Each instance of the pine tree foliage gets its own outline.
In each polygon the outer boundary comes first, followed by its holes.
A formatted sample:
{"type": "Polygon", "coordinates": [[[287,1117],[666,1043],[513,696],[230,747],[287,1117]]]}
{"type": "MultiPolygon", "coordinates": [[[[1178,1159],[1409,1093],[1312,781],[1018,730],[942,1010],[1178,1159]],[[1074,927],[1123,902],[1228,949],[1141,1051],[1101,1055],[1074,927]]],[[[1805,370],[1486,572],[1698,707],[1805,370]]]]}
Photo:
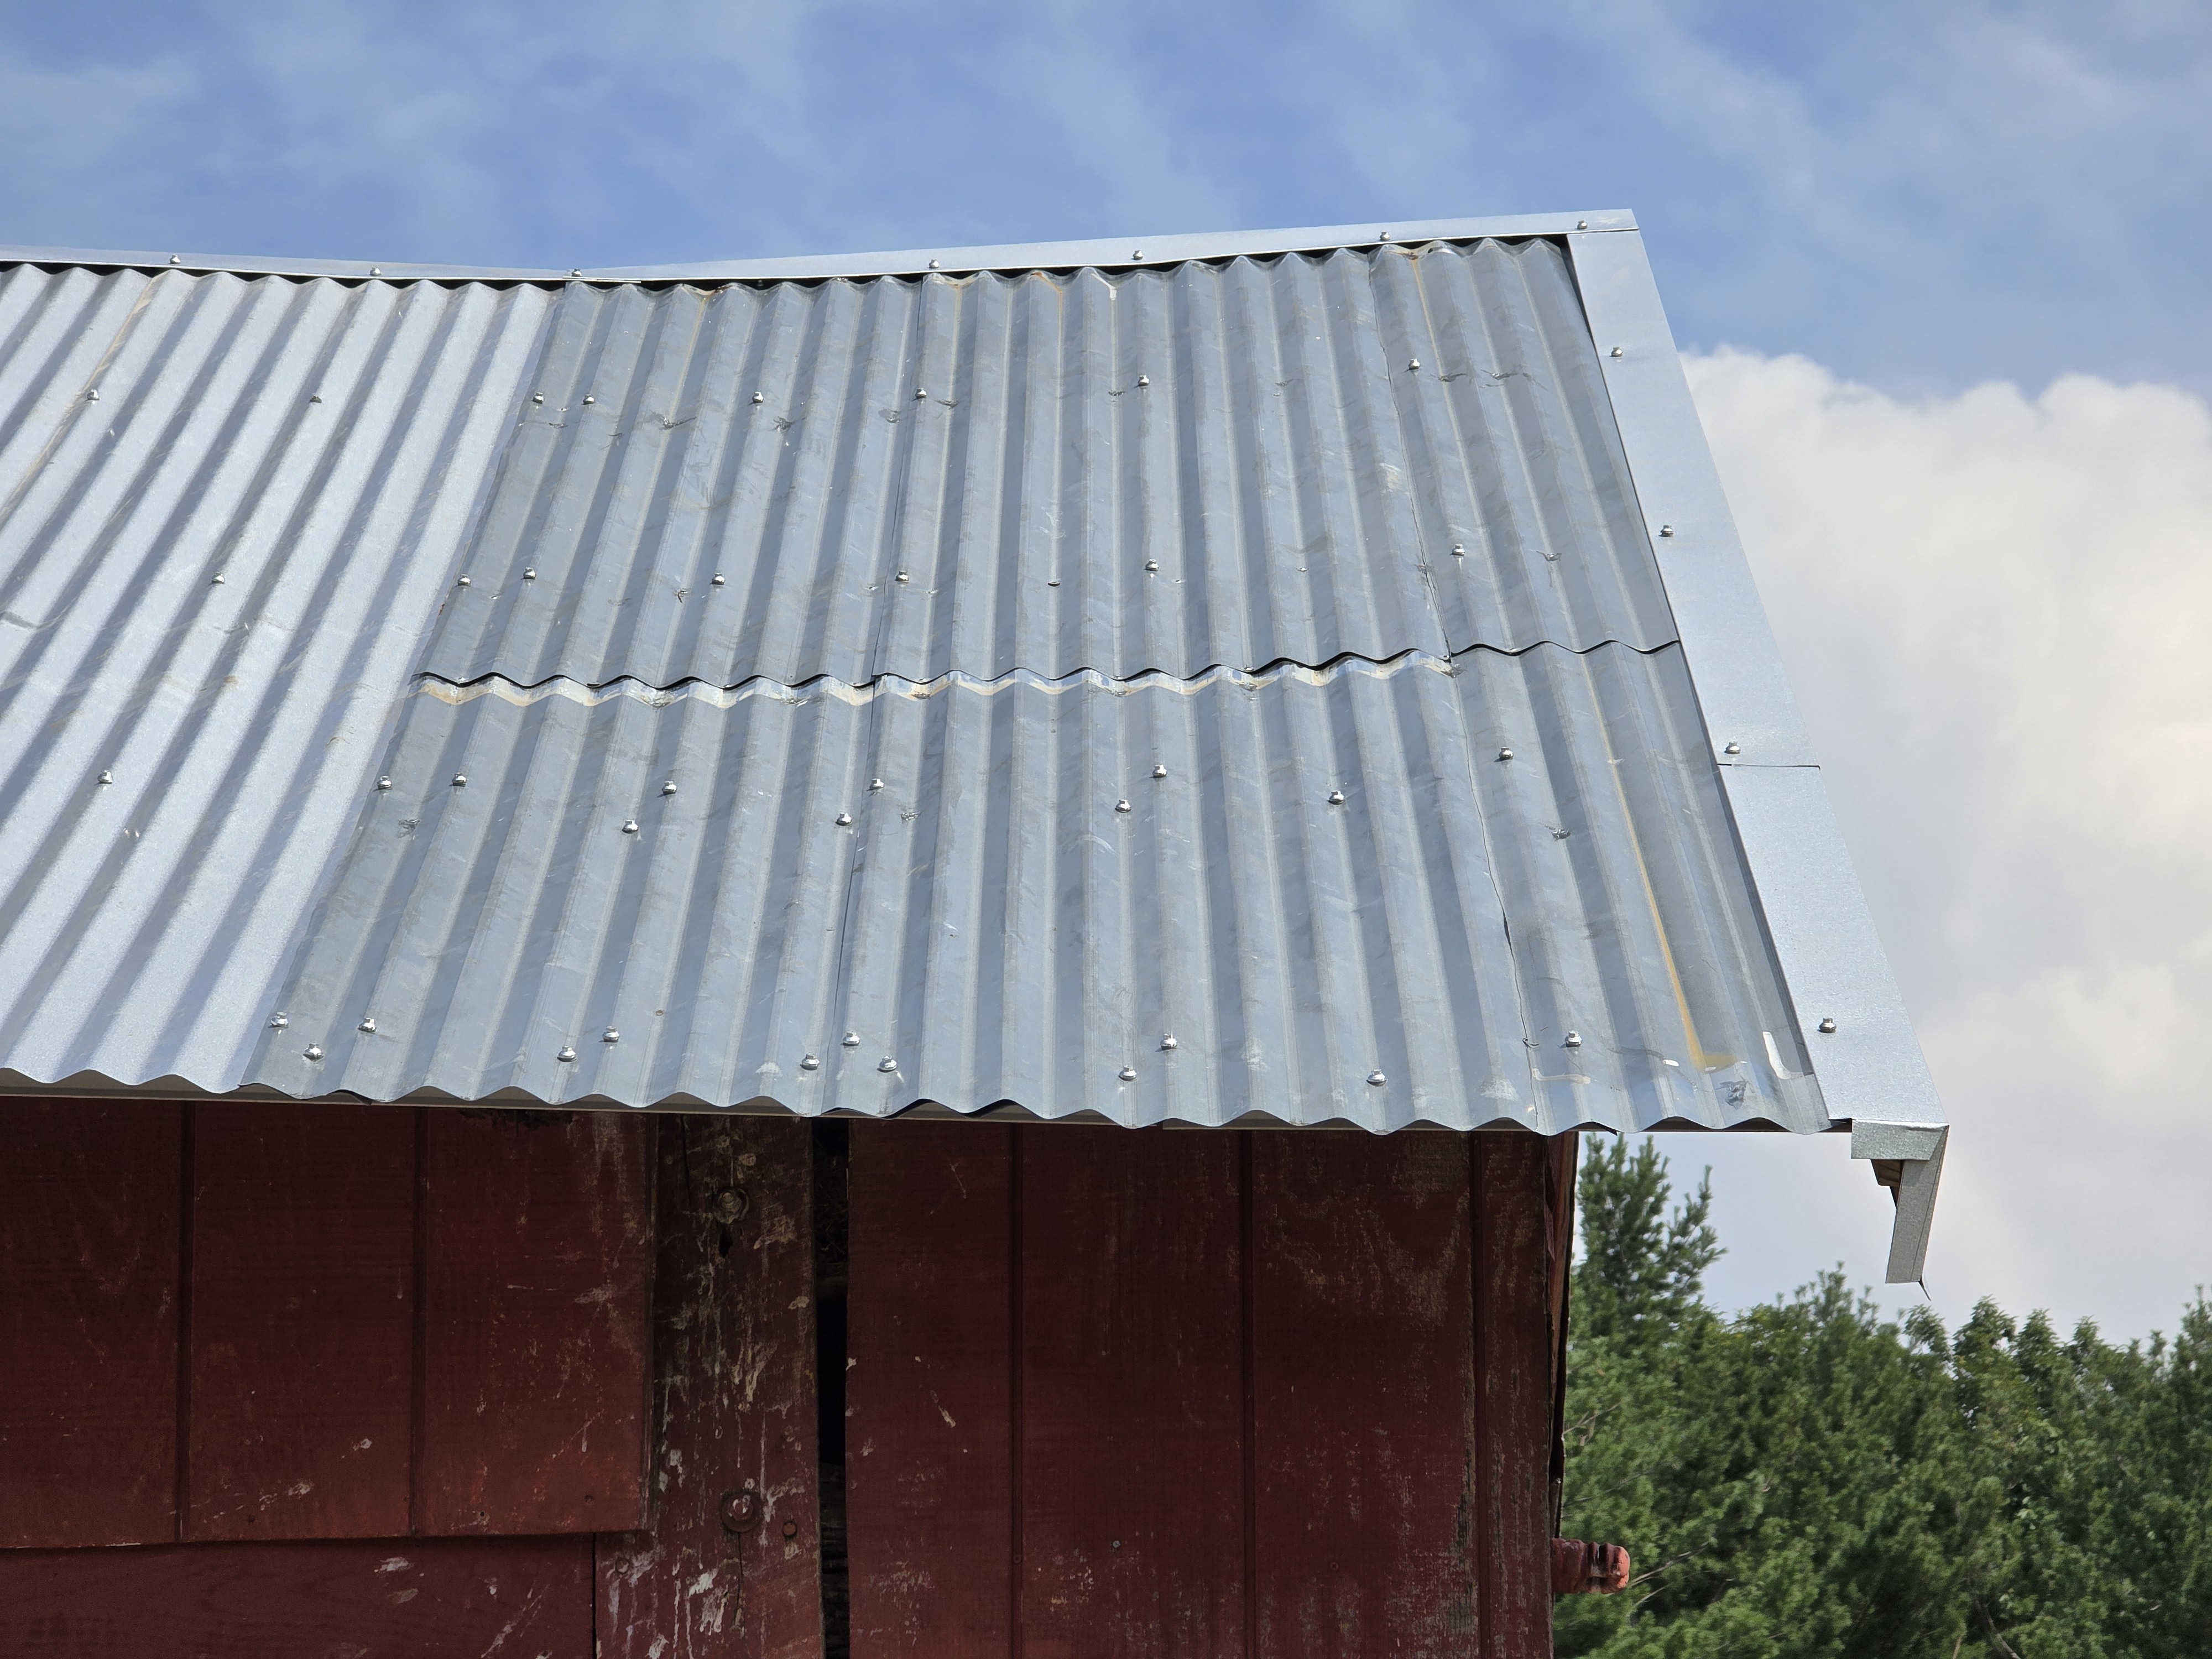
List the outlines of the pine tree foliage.
{"type": "Polygon", "coordinates": [[[1637,1576],[1627,1595],[1564,1599],[1557,1607],[1557,1654],[1611,1659],[2212,1659],[2212,1313],[2200,1296],[2170,1338],[2115,1347],[2087,1323],[2062,1339],[2041,1314],[2018,1323],[1986,1302],[1954,1333],[1924,1309],[1895,1323],[1833,1273],[1789,1297],[1729,1317],[1705,1304],[1702,1276],[1719,1255],[1705,1183],[1676,1204],[1665,1162],[1649,1144],[1616,1145],[1586,1161],[1578,1195],[1584,1256],[1574,1271],[1564,1534],[1627,1545],[1637,1576]]]}

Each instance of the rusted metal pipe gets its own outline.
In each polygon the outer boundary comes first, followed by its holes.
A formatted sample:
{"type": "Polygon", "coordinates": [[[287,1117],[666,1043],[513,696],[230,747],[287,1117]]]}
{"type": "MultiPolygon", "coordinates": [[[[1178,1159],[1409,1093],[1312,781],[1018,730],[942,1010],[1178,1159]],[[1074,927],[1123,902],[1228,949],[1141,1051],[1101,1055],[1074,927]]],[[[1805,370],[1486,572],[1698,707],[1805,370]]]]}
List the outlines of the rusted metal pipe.
{"type": "Polygon", "coordinates": [[[1551,1540],[1553,1590],[1555,1595],[1585,1593],[1610,1594],[1626,1589],[1632,1572],[1630,1553],[1621,1546],[1556,1538],[1551,1540]]]}

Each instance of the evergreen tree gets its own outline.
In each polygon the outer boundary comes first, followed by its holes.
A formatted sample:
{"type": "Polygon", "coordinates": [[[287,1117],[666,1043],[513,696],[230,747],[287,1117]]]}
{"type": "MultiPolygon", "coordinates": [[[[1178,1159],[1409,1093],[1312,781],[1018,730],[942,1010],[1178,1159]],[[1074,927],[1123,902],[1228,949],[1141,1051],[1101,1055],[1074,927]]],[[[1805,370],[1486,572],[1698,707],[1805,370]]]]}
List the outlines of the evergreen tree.
{"type": "Polygon", "coordinates": [[[1587,1161],[1578,1192],[1584,1259],[1576,1267],[1570,1363],[1565,1533],[1628,1545],[1637,1577],[1624,1596],[1571,1598],[1558,1606],[1558,1654],[1638,1659],[2212,1659],[2212,1315],[2201,1299],[2185,1313],[2177,1338],[2115,1348],[2086,1324],[2063,1341],[2039,1314],[2019,1326],[1986,1303],[1952,1336],[1927,1310],[1894,1323],[1832,1273],[1789,1297],[1727,1318],[1704,1304],[1702,1276],[1719,1255],[1706,1184],[1675,1205],[1665,1163],[1648,1143],[1614,1146],[1587,1161]]]}

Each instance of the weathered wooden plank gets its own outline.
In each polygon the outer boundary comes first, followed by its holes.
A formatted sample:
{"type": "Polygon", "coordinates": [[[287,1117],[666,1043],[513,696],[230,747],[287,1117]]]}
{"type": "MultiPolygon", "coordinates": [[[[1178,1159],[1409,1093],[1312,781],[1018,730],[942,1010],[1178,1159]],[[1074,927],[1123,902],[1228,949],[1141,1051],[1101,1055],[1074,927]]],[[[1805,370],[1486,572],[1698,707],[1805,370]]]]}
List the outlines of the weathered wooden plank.
{"type": "Polygon", "coordinates": [[[1020,1494],[1023,1534],[1017,1650],[1030,1659],[1109,1654],[1241,1654],[1245,1642],[1243,1408],[1239,1170],[1236,1136],[1052,1126],[1022,1133],[1020,1494]]]}
{"type": "Polygon", "coordinates": [[[420,1444],[416,1475],[415,1526],[422,1534],[583,1532],[642,1520],[650,1326],[653,1211],[647,1119],[619,1113],[431,1112],[425,1142],[420,1444]]]}
{"type": "Polygon", "coordinates": [[[1480,1382],[1474,1414],[1475,1522],[1471,1539],[1475,1553],[1482,1659],[1541,1659],[1552,1652],[1549,1558],[1548,1455],[1552,1401],[1545,1193],[1550,1149],[1538,1136],[1492,1131],[1468,1136],[1474,1200],[1474,1290],[1480,1382]]]}
{"type": "Polygon", "coordinates": [[[962,1123],[854,1124],[852,1130],[847,1483],[854,1659],[972,1659],[1009,1651],[1012,1559],[1012,1165],[1018,1128],[962,1123]]]}
{"type": "Polygon", "coordinates": [[[653,1317],[652,1529],[599,1539],[599,1627],[603,1659],[813,1658],[821,1653],[810,1125],[799,1120],[670,1117],[660,1125],[658,1264],[653,1317]],[[725,1500],[740,1531],[725,1525],[725,1500]]]}
{"type": "Polygon", "coordinates": [[[592,1652],[591,1540],[572,1538],[214,1544],[155,1548],[0,1553],[0,1617],[10,1659],[203,1659],[211,1654],[348,1656],[348,1659],[476,1659],[490,1653],[590,1659],[592,1652]]]}
{"type": "Polygon", "coordinates": [[[1439,1656],[1468,1652],[1474,1629],[1474,1586],[1466,1533],[1472,1513],[1467,1426],[1474,1382],[1468,1156],[1455,1135],[1252,1134],[1255,1599],[1258,1652],[1274,1656],[1439,1656]]]}
{"type": "Polygon", "coordinates": [[[181,1108],[171,1104],[77,1101],[0,1103],[0,1547],[58,1547],[168,1541],[175,1536],[181,1108]]]}
{"type": "Polygon", "coordinates": [[[412,1391],[416,1113],[387,1106],[287,1104],[196,1107],[192,1158],[189,1454],[184,1537],[191,1540],[391,1537],[408,1531],[412,1391]]]}

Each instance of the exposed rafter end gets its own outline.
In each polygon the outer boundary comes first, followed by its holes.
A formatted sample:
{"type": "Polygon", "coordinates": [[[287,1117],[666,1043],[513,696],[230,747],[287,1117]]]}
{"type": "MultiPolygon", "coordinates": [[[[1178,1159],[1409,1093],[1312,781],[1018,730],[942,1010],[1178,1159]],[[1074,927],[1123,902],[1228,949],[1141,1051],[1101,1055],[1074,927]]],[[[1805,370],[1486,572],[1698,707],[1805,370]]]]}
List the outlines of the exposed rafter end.
{"type": "Polygon", "coordinates": [[[1948,1126],[1893,1124],[1859,1119],[1853,1123],[1851,1157],[1871,1161],[1876,1182],[1891,1191],[1897,1212],[1886,1279],[1890,1285],[1922,1282],[1933,1214],[1949,1132],[1948,1126]]]}

